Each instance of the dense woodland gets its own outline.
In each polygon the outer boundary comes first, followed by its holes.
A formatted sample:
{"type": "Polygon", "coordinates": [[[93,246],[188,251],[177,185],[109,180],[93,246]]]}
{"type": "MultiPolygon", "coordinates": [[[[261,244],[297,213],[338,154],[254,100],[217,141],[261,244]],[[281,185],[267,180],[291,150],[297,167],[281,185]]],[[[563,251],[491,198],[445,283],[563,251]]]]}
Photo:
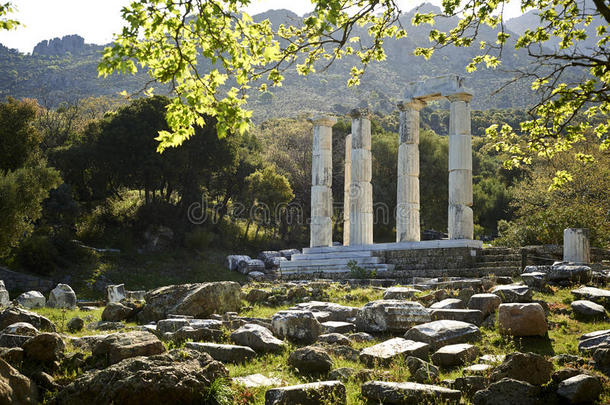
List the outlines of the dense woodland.
{"type": "MultiPolygon", "coordinates": [[[[47,110],[35,100],[10,98],[0,105],[1,219],[0,253],[5,264],[43,274],[80,260],[75,244],[117,249],[128,254],[179,248],[202,254],[209,250],[252,250],[307,245],[310,190],[312,127],[306,116],[266,120],[245,136],[231,135],[221,139],[216,136],[213,117],[205,117],[208,125],[181,147],[157,153],[155,135],[166,127],[164,116],[168,98],[158,96],[128,101],[103,97],[86,99],[47,110]]],[[[506,170],[502,163],[505,158],[486,143],[483,130],[492,124],[517,124],[526,113],[517,109],[473,111],[474,201],[476,236],[498,245],[562,243],[562,230],[568,226],[590,227],[594,246],[609,246],[610,157],[584,142],[578,147],[598,158],[592,163],[576,163],[571,155],[539,160],[525,170],[506,170]],[[548,191],[556,166],[570,167],[576,179],[559,191],[548,191]]],[[[447,220],[448,110],[441,103],[423,109],[420,148],[421,172],[421,228],[446,232],[447,220]]],[[[372,115],[374,203],[378,206],[395,207],[398,112],[387,115],[379,113],[372,115]]],[[[343,115],[333,129],[333,192],[336,205],[334,240],[342,241],[342,213],[345,136],[350,133],[351,119],[343,115]]],[[[380,242],[394,240],[394,218],[379,212],[374,239],[380,242]]]]}

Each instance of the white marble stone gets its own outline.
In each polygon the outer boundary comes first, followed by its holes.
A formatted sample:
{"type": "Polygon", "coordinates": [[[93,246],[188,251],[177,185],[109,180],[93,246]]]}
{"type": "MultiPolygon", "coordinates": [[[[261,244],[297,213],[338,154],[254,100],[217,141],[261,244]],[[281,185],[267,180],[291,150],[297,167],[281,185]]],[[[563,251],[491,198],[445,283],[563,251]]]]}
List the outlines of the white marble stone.
{"type": "Polygon", "coordinates": [[[448,229],[449,239],[473,239],[474,230],[473,219],[473,212],[470,207],[463,205],[449,205],[448,214],[448,229]]]}
{"type": "Polygon", "coordinates": [[[344,207],[343,218],[344,222],[343,237],[343,244],[348,247],[350,239],[350,195],[351,173],[351,159],[352,139],[352,135],[350,134],[346,136],[345,143],[345,155],[344,178],[344,207]]]}
{"type": "Polygon", "coordinates": [[[372,173],[371,138],[371,127],[367,110],[353,110],[351,114],[352,122],[351,176],[350,193],[350,245],[373,244],[373,197],[371,181],[372,173]]]}
{"type": "Polygon", "coordinates": [[[472,206],[473,202],[473,195],[472,172],[468,170],[459,169],[457,170],[453,170],[449,172],[449,184],[454,186],[449,188],[449,204],[457,204],[461,205],[472,206]]]}
{"type": "Polygon", "coordinates": [[[450,139],[451,145],[449,151],[449,167],[456,169],[472,170],[472,148],[471,135],[466,135],[454,134],[450,139]]]}
{"type": "Polygon", "coordinates": [[[589,229],[583,228],[568,228],[564,230],[563,257],[563,261],[565,262],[577,264],[586,264],[590,263],[589,229]]]}

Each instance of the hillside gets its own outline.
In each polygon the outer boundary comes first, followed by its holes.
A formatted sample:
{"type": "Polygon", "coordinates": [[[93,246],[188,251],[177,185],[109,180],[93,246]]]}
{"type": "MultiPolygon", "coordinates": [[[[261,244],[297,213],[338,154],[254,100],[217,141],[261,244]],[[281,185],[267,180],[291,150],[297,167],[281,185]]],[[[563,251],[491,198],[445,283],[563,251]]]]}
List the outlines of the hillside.
{"type": "MultiPolygon", "coordinates": [[[[327,71],[306,77],[298,76],[294,70],[287,71],[285,85],[273,91],[273,95],[252,93],[249,106],[255,110],[255,120],[260,120],[277,116],[291,116],[304,111],[321,110],[343,113],[357,105],[367,105],[375,110],[385,113],[392,111],[400,98],[405,83],[423,78],[450,73],[457,73],[467,76],[470,88],[477,89],[473,104],[474,108],[496,108],[525,107],[532,102],[528,82],[510,86],[498,94],[493,94],[509,76],[505,71],[525,66],[530,62],[525,54],[512,51],[504,53],[502,68],[495,71],[482,69],[471,75],[466,74],[464,67],[479,48],[461,49],[447,48],[439,51],[428,61],[411,54],[416,47],[428,44],[428,26],[413,27],[410,23],[413,11],[401,17],[401,23],[407,28],[408,38],[386,42],[387,61],[370,65],[360,86],[351,90],[346,87],[349,70],[354,63],[354,59],[346,58],[338,61],[327,71]]],[[[32,55],[25,55],[0,45],[0,99],[7,96],[36,98],[51,106],[63,101],[71,101],[77,98],[102,95],[115,95],[122,91],[132,92],[142,89],[148,78],[143,71],[132,77],[115,75],[105,79],[98,77],[96,67],[104,46],[85,44],[81,37],[70,36],[38,44],[32,55]]],[[[301,18],[288,10],[272,10],[254,17],[259,20],[269,18],[275,27],[284,22],[294,22],[301,18]]],[[[488,28],[480,33],[482,40],[495,41],[496,32],[488,28]]],[[[456,19],[446,19],[434,28],[447,29],[455,25],[456,19]]],[[[200,66],[205,70],[206,62],[201,60],[200,66]]],[[[364,32],[355,32],[362,37],[364,32]]]]}

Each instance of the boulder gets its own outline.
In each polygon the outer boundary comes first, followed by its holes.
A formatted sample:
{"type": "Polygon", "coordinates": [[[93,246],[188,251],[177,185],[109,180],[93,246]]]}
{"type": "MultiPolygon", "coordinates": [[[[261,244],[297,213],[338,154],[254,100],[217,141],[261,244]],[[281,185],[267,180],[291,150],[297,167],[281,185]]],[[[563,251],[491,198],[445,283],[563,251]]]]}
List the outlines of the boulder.
{"type": "Polygon", "coordinates": [[[226,336],[223,330],[209,327],[202,327],[197,324],[195,328],[189,325],[190,326],[184,326],[173,333],[167,333],[163,336],[166,336],[175,342],[183,342],[188,340],[195,341],[207,341],[218,342],[223,341],[226,336]]]}
{"type": "Polygon", "coordinates": [[[269,389],[265,394],[265,405],[319,405],[326,404],[346,405],[346,390],[344,385],[339,381],[324,381],[269,389]]]}
{"type": "Polygon", "coordinates": [[[35,291],[28,291],[18,296],[16,300],[17,300],[18,304],[25,308],[29,309],[36,308],[43,308],[46,304],[46,300],[42,293],[35,291]]]}
{"type": "Polygon", "coordinates": [[[370,342],[374,340],[375,339],[371,334],[364,332],[355,332],[357,333],[352,333],[348,335],[348,339],[349,338],[355,342],[363,343],[364,342],[370,342]]]}
{"type": "Polygon", "coordinates": [[[329,372],[332,367],[332,360],[328,353],[322,348],[314,346],[308,346],[296,350],[289,355],[288,360],[288,364],[297,369],[304,374],[320,374],[329,372]]]}
{"type": "Polygon", "coordinates": [[[551,265],[548,275],[550,281],[568,281],[574,283],[580,283],[584,284],[590,282],[592,275],[592,270],[589,266],[583,265],[576,265],[561,263],[551,265]]]}
{"type": "Polygon", "coordinates": [[[359,359],[365,364],[370,367],[383,366],[388,366],[394,360],[400,357],[406,357],[411,356],[426,359],[429,351],[429,345],[425,343],[412,341],[397,337],[385,341],[376,345],[365,348],[360,352],[359,359]]]}
{"type": "Polygon", "coordinates": [[[576,300],[571,303],[571,307],[576,317],[589,320],[602,319],[606,317],[606,312],[604,307],[591,301],[585,300],[576,300]]]}
{"type": "Polygon", "coordinates": [[[481,336],[479,329],[475,325],[464,322],[448,320],[439,320],[415,326],[405,333],[405,338],[430,344],[432,348],[437,349],[445,345],[452,344],[473,342],[479,340],[481,336]]]}
{"type": "Polygon", "coordinates": [[[59,308],[66,308],[70,309],[76,307],[76,302],[77,298],[75,293],[69,285],[60,283],[50,292],[49,299],[47,303],[48,307],[59,308]]]}
{"type": "Polygon", "coordinates": [[[456,344],[444,346],[431,355],[432,362],[436,365],[442,367],[453,367],[462,365],[474,361],[479,354],[479,350],[477,347],[470,344],[456,344]]]}
{"type": "Polygon", "coordinates": [[[34,405],[39,403],[37,386],[27,377],[23,375],[5,361],[0,358],[0,403],[5,404],[23,405],[30,404],[34,405]]]}
{"type": "Polygon", "coordinates": [[[512,284],[507,285],[501,285],[494,288],[491,292],[501,298],[503,303],[524,303],[531,302],[532,298],[532,291],[528,286],[524,285],[512,284]]]}
{"type": "Polygon", "coordinates": [[[430,306],[430,309],[462,309],[464,308],[464,304],[461,299],[453,298],[447,298],[443,300],[435,303],[430,306]]]}
{"type": "Polygon", "coordinates": [[[594,351],[592,356],[594,361],[597,368],[602,370],[606,370],[610,369],[610,347],[605,348],[599,348],[594,351]]]}
{"type": "Polygon", "coordinates": [[[511,304],[500,304],[498,312],[498,321],[500,333],[515,336],[545,336],[548,328],[544,311],[541,305],[537,303],[513,303],[511,304]]]}
{"type": "Polygon", "coordinates": [[[571,291],[572,294],[578,298],[592,301],[605,307],[610,309],[610,290],[608,290],[592,287],[582,287],[571,291]]]}
{"type": "Polygon", "coordinates": [[[20,348],[32,337],[25,335],[20,335],[4,333],[0,335],[0,347],[7,348],[20,348]]]}
{"type": "Polygon", "coordinates": [[[385,290],[383,297],[384,300],[407,300],[412,299],[415,295],[421,291],[417,289],[409,287],[404,287],[394,286],[396,287],[391,287],[385,290]]]}
{"type": "Polygon", "coordinates": [[[351,346],[351,340],[344,335],[339,333],[329,333],[327,334],[323,334],[318,337],[318,342],[324,343],[332,345],[342,345],[351,346]]]}
{"type": "Polygon", "coordinates": [[[260,289],[254,288],[248,292],[246,296],[246,300],[250,303],[259,303],[263,302],[270,296],[270,292],[260,289]]]}
{"type": "Polygon", "coordinates": [[[489,385],[489,381],[486,377],[479,375],[469,375],[462,377],[457,377],[453,382],[448,385],[450,388],[459,390],[466,396],[470,397],[476,392],[484,389],[489,385]]]}
{"type": "Polygon", "coordinates": [[[212,359],[209,355],[186,349],[175,349],[168,353],[149,357],[139,357],[127,359],[104,369],[83,374],[57,394],[51,403],[58,405],[71,405],[94,404],[104,405],[119,404],[141,405],[160,404],[196,404],[202,402],[202,393],[208,392],[213,382],[219,379],[228,377],[228,372],[224,365],[212,359]]]}
{"type": "Polygon", "coordinates": [[[127,319],[132,313],[133,309],[118,302],[112,302],[107,305],[102,313],[101,317],[102,321],[111,322],[119,322],[127,319]]]}
{"type": "Polygon", "coordinates": [[[580,374],[564,380],[558,385],[557,394],[572,404],[587,403],[593,403],[598,399],[603,389],[602,382],[596,377],[584,374],[580,374]]]}
{"type": "Polygon", "coordinates": [[[483,319],[483,314],[480,310],[466,309],[433,309],[431,312],[431,320],[453,320],[465,322],[474,324],[478,326],[482,325],[483,319]]]}
{"type": "Polygon", "coordinates": [[[312,312],[303,310],[287,310],[280,311],[273,315],[271,322],[272,329],[275,335],[281,338],[285,338],[295,342],[306,343],[312,343],[316,341],[318,337],[323,331],[321,325],[315,317],[312,312]]]}
{"type": "Polygon", "coordinates": [[[30,362],[47,364],[60,360],[63,356],[65,345],[59,334],[55,333],[42,333],[27,340],[23,345],[24,359],[30,362]]]}
{"type": "Polygon", "coordinates": [[[549,279],[548,274],[541,272],[531,272],[527,273],[520,274],[524,283],[529,287],[538,290],[542,290],[546,285],[549,279]]]}
{"type": "Polygon", "coordinates": [[[366,304],[357,314],[356,323],[358,330],[368,332],[401,332],[406,331],[413,324],[430,321],[430,316],[429,311],[418,302],[395,300],[378,300],[366,304]]]}
{"type": "Polygon", "coordinates": [[[437,381],[440,373],[438,367],[419,358],[411,356],[409,356],[406,363],[410,373],[412,379],[420,383],[426,383],[433,382],[437,381]]]}
{"type": "Polygon", "coordinates": [[[273,336],[272,332],[268,329],[262,326],[255,324],[246,324],[235,331],[230,336],[232,341],[240,345],[248,346],[257,352],[280,352],[284,350],[287,344],[273,336]]]}
{"type": "Polygon", "coordinates": [[[333,321],[328,321],[326,322],[322,322],[321,324],[323,328],[326,333],[345,333],[354,332],[356,328],[355,324],[349,322],[333,321]]]}
{"type": "Polygon", "coordinates": [[[376,403],[408,405],[417,405],[425,403],[459,404],[461,397],[460,391],[434,385],[422,384],[411,382],[393,382],[371,381],[363,384],[361,388],[362,396],[368,400],[376,403]]]}
{"type": "Polygon", "coordinates": [[[84,327],[84,321],[82,318],[78,317],[74,317],[70,319],[66,325],[69,332],[75,333],[81,331],[84,327]]]}
{"type": "Polygon", "coordinates": [[[148,292],[146,296],[146,306],[138,315],[138,319],[143,323],[168,318],[169,314],[192,316],[196,318],[204,318],[212,314],[238,311],[241,305],[241,289],[239,283],[228,281],[217,282],[173,285],[158,288],[148,292]]]}
{"type": "Polygon", "coordinates": [[[157,321],[157,331],[162,334],[169,332],[175,332],[185,326],[190,326],[190,323],[188,319],[171,318],[169,319],[165,319],[157,321]]]}
{"type": "Polygon", "coordinates": [[[249,359],[253,358],[257,355],[250,347],[238,345],[192,342],[187,342],[184,347],[194,350],[207,353],[215,360],[225,363],[242,363],[249,359]]]}
{"type": "Polygon", "coordinates": [[[544,401],[539,398],[540,388],[526,382],[508,378],[504,378],[492,384],[484,390],[477,391],[474,395],[472,403],[475,405],[543,405],[544,401]]]}
{"type": "Polygon", "coordinates": [[[500,297],[494,294],[475,294],[471,296],[468,302],[467,306],[469,309],[480,310],[483,314],[484,318],[491,314],[495,313],[498,307],[502,302],[500,297]]]}
{"type": "Polygon", "coordinates": [[[106,295],[107,303],[112,303],[119,302],[126,298],[126,292],[123,283],[118,285],[110,285],[106,286],[106,295]]]}
{"type": "Polygon", "coordinates": [[[559,383],[567,379],[575,376],[581,374],[581,371],[575,368],[571,368],[567,367],[569,368],[563,368],[552,373],[551,377],[553,382],[558,383],[559,383]]]}
{"type": "Polygon", "coordinates": [[[40,332],[34,326],[26,322],[18,322],[8,326],[0,332],[2,334],[8,334],[24,336],[35,336],[40,332]]]}
{"type": "Polygon", "coordinates": [[[600,348],[610,348],[610,329],[605,330],[601,330],[588,333],[582,335],[579,339],[579,343],[578,347],[579,351],[584,352],[592,352],[600,348]]]}
{"type": "Polygon", "coordinates": [[[545,384],[550,380],[553,369],[553,364],[540,355],[532,353],[522,353],[516,352],[506,356],[505,360],[495,369],[491,376],[492,381],[498,381],[504,378],[508,378],[527,382],[534,385],[541,385],[545,384]]]}
{"type": "Polygon", "coordinates": [[[163,353],[165,352],[165,348],[160,340],[154,335],[148,332],[140,331],[132,331],[134,332],[118,333],[112,334],[95,343],[92,350],[92,355],[107,364],[114,364],[128,358],[140,356],[150,356],[163,353]]]}
{"type": "Polygon", "coordinates": [[[359,308],[341,305],[335,303],[316,301],[309,301],[311,302],[300,303],[295,306],[295,309],[312,311],[315,315],[316,312],[327,313],[329,314],[325,321],[331,321],[346,322],[356,317],[359,311],[359,308]]]}
{"type": "Polygon", "coordinates": [[[338,380],[342,382],[347,382],[350,378],[356,374],[356,370],[352,368],[348,367],[340,367],[342,368],[335,369],[331,371],[328,375],[329,379],[334,380],[338,380]]]}
{"type": "Polygon", "coordinates": [[[0,307],[6,307],[10,305],[11,304],[9,292],[6,289],[3,282],[0,285],[0,307]]]}
{"type": "Polygon", "coordinates": [[[55,325],[48,319],[35,313],[16,307],[9,307],[0,312],[0,329],[3,329],[14,323],[23,322],[29,323],[39,330],[43,331],[54,332],[56,331],[55,325]]]}

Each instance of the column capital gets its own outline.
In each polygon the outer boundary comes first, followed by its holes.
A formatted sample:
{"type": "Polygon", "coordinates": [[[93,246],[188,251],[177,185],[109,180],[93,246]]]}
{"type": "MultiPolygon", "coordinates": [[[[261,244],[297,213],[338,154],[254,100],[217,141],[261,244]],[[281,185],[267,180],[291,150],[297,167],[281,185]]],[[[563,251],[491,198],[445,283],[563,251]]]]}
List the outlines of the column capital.
{"type": "Polygon", "coordinates": [[[462,101],[466,102],[470,102],[473,96],[473,95],[469,93],[462,92],[460,93],[456,93],[448,95],[445,97],[451,102],[462,101]]]}
{"type": "Polygon", "coordinates": [[[370,110],[367,108],[355,108],[350,111],[349,115],[350,115],[352,119],[364,118],[369,119],[370,117],[370,110]]]}
{"type": "Polygon", "coordinates": [[[314,124],[312,125],[331,127],[335,125],[337,121],[337,118],[333,116],[329,115],[320,114],[317,114],[308,120],[314,124]]]}
{"type": "Polygon", "coordinates": [[[426,102],[422,100],[413,98],[415,99],[410,99],[402,101],[397,104],[398,109],[401,111],[405,111],[408,109],[412,109],[418,111],[419,111],[424,107],[426,106],[426,102]]]}

